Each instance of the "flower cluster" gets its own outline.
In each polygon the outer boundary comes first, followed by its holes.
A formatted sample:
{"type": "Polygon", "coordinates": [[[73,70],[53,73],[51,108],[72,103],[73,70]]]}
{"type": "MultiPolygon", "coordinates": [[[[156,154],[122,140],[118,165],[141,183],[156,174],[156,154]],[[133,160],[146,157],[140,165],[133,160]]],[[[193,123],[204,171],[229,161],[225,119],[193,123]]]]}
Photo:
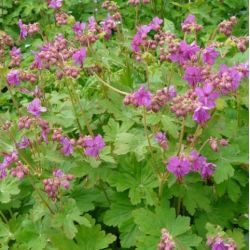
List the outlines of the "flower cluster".
{"type": "Polygon", "coordinates": [[[218,139],[214,137],[210,137],[208,141],[209,144],[211,148],[214,152],[218,152],[219,150],[219,145],[223,147],[228,145],[228,140],[227,140],[223,138],[219,140],[218,139]]]}
{"type": "Polygon", "coordinates": [[[172,250],[176,249],[176,244],[171,235],[168,231],[167,229],[163,228],[161,231],[161,239],[159,244],[158,245],[158,250],[172,250]]]}
{"type": "Polygon", "coordinates": [[[160,26],[163,22],[163,20],[155,16],[149,25],[144,25],[138,28],[138,30],[133,39],[131,43],[131,47],[133,51],[139,59],[140,58],[141,48],[142,47],[147,47],[156,48],[156,42],[154,42],[151,40],[147,40],[148,33],[153,30],[155,31],[159,31],[160,30],[160,26]]]}
{"type": "Polygon", "coordinates": [[[247,50],[247,46],[249,43],[249,38],[248,36],[244,37],[238,37],[232,36],[231,39],[236,45],[239,51],[241,51],[243,53],[247,50]]]}
{"type": "Polygon", "coordinates": [[[139,89],[131,94],[127,95],[124,99],[124,103],[125,105],[129,105],[131,104],[135,106],[136,107],[144,107],[149,108],[151,105],[152,93],[146,90],[144,85],[142,85],[139,89]]]}
{"type": "Polygon", "coordinates": [[[18,23],[20,30],[20,37],[21,39],[25,39],[28,35],[33,35],[35,33],[39,32],[40,28],[38,23],[28,24],[24,24],[20,18],[18,23]]]}
{"type": "Polygon", "coordinates": [[[101,135],[91,136],[85,136],[81,135],[77,140],[68,138],[67,136],[63,136],[61,127],[53,130],[52,141],[57,141],[62,145],[62,149],[61,150],[64,155],[68,156],[72,154],[74,149],[73,147],[75,146],[79,146],[84,149],[84,154],[87,156],[98,157],[101,150],[105,147],[105,143],[101,135]]]}
{"type": "Polygon", "coordinates": [[[23,165],[21,161],[17,161],[16,163],[16,167],[11,169],[11,175],[14,177],[18,178],[19,180],[23,179],[24,176],[29,174],[29,169],[25,166],[23,165]]]}
{"type": "Polygon", "coordinates": [[[184,21],[181,25],[183,33],[184,32],[189,32],[187,33],[191,32],[196,31],[196,32],[202,29],[202,25],[197,24],[196,21],[196,17],[193,15],[188,15],[184,21]]]}
{"type": "Polygon", "coordinates": [[[189,173],[192,172],[198,172],[201,176],[204,179],[208,179],[213,175],[215,168],[215,164],[211,163],[208,163],[206,157],[202,156],[196,151],[193,151],[187,156],[182,155],[178,156],[173,156],[169,158],[167,165],[167,169],[169,172],[174,174],[179,181],[182,181],[183,177],[189,173]]]}
{"type": "Polygon", "coordinates": [[[13,86],[17,86],[21,84],[21,81],[24,81],[33,83],[37,81],[37,76],[35,74],[28,72],[27,72],[20,70],[11,70],[7,75],[7,80],[8,84],[13,86]]]}
{"type": "Polygon", "coordinates": [[[30,129],[31,126],[34,125],[40,128],[41,129],[41,133],[40,138],[38,142],[39,143],[41,143],[43,141],[47,143],[48,145],[48,135],[50,131],[49,124],[46,120],[43,119],[38,116],[31,117],[27,116],[22,116],[21,118],[20,116],[18,123],[18,127],[20,130],[25,129],[30,129]]]}
{"type": "Polygon", "coordinates": [[[15,47],[14,46],[10,52],[11,59],[10,64],[10,66],[20,66],[22,56],[21,55],[21,50],[15,47]]]}
{"type": "Polygon", "coordinates": [[[74,176],[72,175],[67,175],[60,169],[55,169],[53,172],[53,177],[49,178],[43,180],[44,188],[44,190],[47,194],[52,200],[57,200],[59,191],[60,191],[60,187],[62,187],[66,189],[69,189],[70,187],[70,180],[71,182],[74,178],[74,176]]]}
{"type": "Polygon", "coordinates": [[[214,236],[216,237],[208,237],[207,240],[207,244],[210,248],[211,246],[211,250],[237,250],[237,246],[233,239],[232,238],[228,238],[224,239],[225,238],[218,236],[214,236]]]}
{"type": "Polygon", "coordinates": [[[225,34],[226,36],[230,36],[232,34],[232,30],[233,28],[237,23],[237,18],[235,16],[231,16],[229,20],[225,20],[220,23],[218,27],[220,32],[225,34]]]}
{"type": "Polygon", "coordinates": [[[105,147],[105,143],[101,135],[96,135],[98,136],[80,136],[80,138],[76,141],[76,145],[81,146],[84,150],[85,155],[94,157],[98,157],[101,150],[105,147]]]}
{"type": "Polygon", "coordinates": [[[26,175],[29,173],[29,169],[25,166],[22,163],[18,158],[18,154],[17,151],[13,151],[10,153],[4,153],[4,158],[2,162],[1,164],[0,162],[0,179],[2,179],[6,177],[7,175],[7,169],[11,167],[10,166],[14,164],[16,166],[9,171],[11,171],[11,175],[19,179],[21,179],[26,175]]]}
{"type": "Polygon", "coordinates": [[[67,13],[63,12],[59,12],[55,14],[55,19],[57,24],[60,25],[66,25],[68,22],[68,17],[69,17],[67,13]]]}
{"type": "Polygon", "coordinates": [[[152,95],[151,102],[151,104],[149,108],[147,109],[151,109],[153,112],[157,112],[169,102],[176,96],[176,90],[174,85],[170,85],[169,87],[164,87],[163,89],[157,90],[156,94],[152,95]]]}

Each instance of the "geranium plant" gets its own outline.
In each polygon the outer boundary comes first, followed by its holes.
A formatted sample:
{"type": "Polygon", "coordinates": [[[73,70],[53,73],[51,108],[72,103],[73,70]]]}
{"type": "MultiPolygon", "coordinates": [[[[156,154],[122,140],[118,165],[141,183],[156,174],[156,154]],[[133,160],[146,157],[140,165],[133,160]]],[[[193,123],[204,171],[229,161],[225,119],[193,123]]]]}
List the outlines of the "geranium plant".
{"type": "Polygon", "coordinates": [[[38,4],[44,11],[45,17],[31,23],[21,17],[16,24],[19,35],[12,37],[5,31],[0,32],[1,89],[0,170],[0,249],[75,249],[88,250],[111,249],[168,250],[200,249],[227,250],[246,249],[248,226],[248,80],[249,73],[247,33],[235,37],[234,30],[238,23],[236,16],[231,16],[217,24],[209,34],[202,33],[206,26],[192,13],[184,14],[182,23],[174,22],[164,18],[164,12],[146,19],[142,19],[143,8],[152,8],[155,14],[159,6],[157,1],[127,1],[125,12],[115,1],[93,1],[94,12],[86,17],[76,19],[69,10],[66,0],[48,0],[38,4]],[[127,14],[131,10],[133,29],[126,25],[127,14]]]}

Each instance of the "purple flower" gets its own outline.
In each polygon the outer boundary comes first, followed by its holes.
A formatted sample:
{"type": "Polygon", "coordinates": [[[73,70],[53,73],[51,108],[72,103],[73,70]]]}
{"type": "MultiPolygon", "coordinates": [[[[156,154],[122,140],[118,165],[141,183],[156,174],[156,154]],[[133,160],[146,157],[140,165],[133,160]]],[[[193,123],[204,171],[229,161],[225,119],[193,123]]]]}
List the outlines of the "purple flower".
{"type": "Polygon", "coordinates": [[[47,110],[46,108],[41,106],[41,102],[40,99],[36,98],[27,106],[27,108],[28,112],[35,116],[40,116],[41,112],[46,112],[47,110]]]}
{"type": "Polygon", "coordinates": [[[156,30],[156,31],[160,29],[160,26],[163,22],[163,20],[157,17],[154,17],[150,24],[149,25],[150,29],[155,30],[156,30]]]}
{"type": "Polygon", "coordinates": [[[176,87],[174,85],[170,85],[168,88],[168,95],[171,97],[176,97],[177,93],[176,92],[176,87]]]}
{"type": "Polygon", "coordinates": [[[86,57],[87,52],[86,49],[87,48],[81,48],[81,49],[77,51],[73,54],[72,59],[73,59],[75,64],[77,65],[81,65],[82,66],[86,57]]]}
{"type": "Polygon", "coordinates": [[[190,172],[191,168],[190,163],[187,159],[183,158],[180,158],[176,156],[172,156],[174,157],[170,157],[169,160],[167,167],[167,170],[172,173],[176,176],[178,180],[181,180],[183,176],[184,176],[190,172]]]}
{"type": "Polygon", "coordinates": [[[82,23],[78,21],[73,25],[73,28],[72,28],[76,36],[81,36],[84,29],[85,29],[86,25],[85,23],[82,23]]]}
{"type": "Polygon", "coordinates": [[[207,159],[199,154],[197,151],[192,151],[189,157],[190,163],[191,163],[191,167],[194,172],[200,172],[204,164],[206,164],[206,161],[207,159]]]}
{"type": "Polygon", "coordinates": [[[193,15],[188,15],[184,21],[183,24],[191,24],[195,23],[196,17],[193,15]]]}
{"type": "Polygon", "coordinates": [[[49,0],[49,4],[48,7],[51,8],[58,9],[62,7],[62,1],[64,0],[49,0]]]}
{"type": "Polygon", "coordinates": [[[19,71],[17,70],[11,70],[7,75],[7,80],[10,86],[11,85],[16,85],[16,86],[20,85],[21,81],[20,82],[19,71]]]}
{"type": "Polygon", "coordinates": [[[213,92],[213,85],[211,83],[207,83],[202,87],[204,88],[199,88],[199,87],[195,89],[195,91],[198,97],[199,97],[199,101],[205,106],[209,108],[214,108],[216,106],[215,101],[219,96],[219,93],[215,92],[213,92]]]}
{"type": "Polygon", "coordinates": [[[246,78],[249,78],[249,62],[248,60],[245,64],[243,63],[239,64],[237,67],[238,71],[241,72],[242,76],[246,78]]]}
{"type": "Polygon", "coordinates": [[[196,55],[200,50],[200,48],[194,43],[190,44],[190,45],[185,42],[186,41],[181,41],[179,45],[179,46],[178,50],[174,53],[169,56],[170,60],[174,62],[178,62],[181,64],[182,64],[188,61],[192,60],[196,61],[197,59],[197,55],[196,55]]]}
{"type": "Polygon", "coordinates": [[[183,80],[184,80],[188,81],[189,85],[193,87],[194,87],[200,82],[202,82],[202,78],[201,69],[197,67],[191,66],[190,66],[186,68],[185,75],[184,74],[183,80]]]}
{"type": "Polygon", "coordinates": [[[145,90],[145,86],[143,84],[137,91],[133,93],[134,103],[135,106],[140,106],[149,107],[151,104],[151,99],[152,95],[150,91],[145,90]]]}
{"type": "Polygon", "coordinates": [[[98,135],[93,138],[89,136],[84,139],[85,150],[85,154],[88,156],[97,157],[102,149],[105,147],[105,143],[101,135],[98,135]]]}
{"type": "Polygon", "coordinates": [[[198,122],[197,123],[202,125],[211,118],[210,113],[207,111],[210,109],[205,106],[201,106],[197,108],[196,108],[194,112],[193,117],[192,117],[194,121],[198,122]]]}
{"type": "Polygon", "coordinates": [[[201,166],[200,173],[203,179],[207,179],[211,177],[213,175],[216,165],[212,163],[208,163],[204,164],[201,166]]]}
{"type": "Polygon", "coordinates": [[[202,54],[203,54],[203,59],[204,63],[211,65],[213,65],[215,63],[215,59],[219,56],[219,52],[216,51],[214,47],[209,47],[205,49],[204,50],[202,54]]]}
{"type": "Polygon", "coordinates": [[[47,145],[48,143],[48,135],[50,131],[50,129],[48,128],[42,128],[41,135],[41,141],[44,141],[47,145]]]}
{"type": "Polygon", "coordinates": [[[168,144],[166,134],[162,132],[158,132],[155,136],[155,140],[159,143],[160,147],[162,147],[164,150],[168,148],[168,144]]]}
{"type": "Polygon", "coordinates": [[[238,89],[242,75],[237,69],[236,67],[232,67],[230,68],[225,65],[221,65],[219,73],[219,77],[221,77],[220,87],[223,94],[227,94],[230,92],[234,92],[238,89]]]}
{"type": "Polygon", "coordinates": [[[212,246],[211,250],[228,250],[228,247],[222,239],[217,239],[212,245],[212,246]]]}
{"type": "Polygon", "coordinates": [[[88,27],[89,31],[94,32],[96,31],[96,28],[97,24],[95,18],[96,17],[91,16],[90,18],[89,16],[88,23],[88,27]]]}
{"type": "Polygon", "coordinates": [[[71,143],[69,138],[65,137],[62,137],[60,140],[60,144],[63,146],[62,151],[64,155],[68,156],[72,154],[73,152],[73,147],[71,143]]]}
{"type": "Polygon", "coordinates": [[[1,169],[1,165],[0,167],[0,180],[5,178],[7,175],[7,173],[5,169],[1,169]]]}
{"type": "Polygon", "coordinates": [[[133,38],[132,42],[131,43],[131,47],[134,52],[140,52],[140,48],[139,46],[143,44],[143,40],[139,34],[136,34],[133,38]]]}
{"type": "Polygon", "coordinates": [[[21,39],[25,39],[28,35],[28,29],[27,25],[23,24],[22,20],[20,19],[19,19],[18,23],[20,30],[20,37],[21,39]]]}
{"type": "Polygon", "coordinates": [[[59,169],[55,169],[53,172],[53,176],[58,177],[63,177],[64,175],[64,174],[63,170],[59,169]]]}
{"type": "Polygon", "coordinates": [[[22,149],[24,149],[30,146],[30,140],[25,136],[23,137],[22,138],[17,144],[17,148],[22,149]]]}
{"type": "Polygon", "coordinates": [[[18,57],[21,56],[21,52],[20,48],[13,47],[10,52],[10,55],[14,57],[18,57]]]}

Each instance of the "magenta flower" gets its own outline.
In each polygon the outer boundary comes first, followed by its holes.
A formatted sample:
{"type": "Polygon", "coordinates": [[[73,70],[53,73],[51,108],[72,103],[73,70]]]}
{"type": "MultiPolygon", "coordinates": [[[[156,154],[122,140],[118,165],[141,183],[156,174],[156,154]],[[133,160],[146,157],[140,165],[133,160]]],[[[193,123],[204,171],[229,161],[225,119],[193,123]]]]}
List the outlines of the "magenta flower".
{"type": "Polygon", "coordinates": [[[54,171],[53,169],[53,176],[58,177],[63,177],[65,175],[63,170],[59,169],[55,169],[54,171]]]}
{"type": "Polygon", "coordinates": [[[177,93],[176,91],[176,87],[174,85],[170,85],[168,88],[168,93],[169,97],[176,97],[177,93]]]}
{"type": "Polygon", "coordinates": [[[105,143],[101,135],[98,135],[93,138],[89,136],[84,138],[85,154],[88,156],[97,157],[102,149],[105,147],[105,143]]]}
{"type": "Polygon", "coordinates": [[[21,39],[25,39],[28,35],[28,26],[24,24],[23,23],[21,19],[19,19],[18,23],[20,30],[20,37],[21,39]]]}
{"type": "Polygon", "coordinates": [[[40,99],[36,98],[27,106],[27,108],[28,112],[35,116],[41,116],[39,115],[43,112],[46,112],[47,110],[46,108],[41,106],[41,102],[40,99]]]}
{"type": "Polygon", "coordinates": [[[193,117],[192,117],[194,121],[198,122],[197,123],[202,125],[211,118],[209,111],[208,113],[209,108],[205,106],[201,106],[197,108],[196,108],[194,112],[193,117]]]}
{"type": "Polygon", "coordinates": [[[169,160],[167,167],[167,170],[172,173],[176,176],[178,180],[180,180],[191,171],[191,167],[190,163],[187,159],[183,158],[180,158],[176,156],[172,156],[174,157],[170,157],[169,160]]]}
{"type": "Polygon", "coordinates": [[[134,101],[133,102],[135,106],[149,107],[151,104],[151,99],[152,95],[150,91],[145,90],[145,86],[143,84],[137,91],[133,93],[133,97],[134,101]]]}
{"type": "Polygon", "coordinates": [[[132,42],[131,43],[131,49],[135,52],[140,52],[140,47],[143,43],[143,41],[140,35],[138,34],[136,34],[133,38],[132,42]]]}
{"type": "Polygon", "coordinates": [[[150,29],[152,30],[156,30],[156,31],[160,29],[160,26],[163,22],[163,20],[157,17],[154,17],[150,24],[149,25],[150,29]]]}
{"type": "Polygon", "coordinates": [[[72,59],[73,59],[75,64],[77,65],[81,65],[82,66],[86,57],[87,52],[86,48],[81,48],[81,49],[77,51],[73,54],[72,59]]]}
{"type": "Polygon", "coordinates": [[[22,138],[17,144],[17,148],[22,149],[24,149],[30,146],[30,140],[25,136],[23,137],[22,138]]]}
{"type": "Polygon", "coordinates": [[[199,154],[197,151],[192,151],[189,157],[190,163],[191,163],[191,167],[194,172],[200,172],[204,164],[208,164],[206,162],[207,159],[199,154]]]}
{"type": "Polygon", "coordinates": [[[186,68],[185,74],[183,78],[183,80],[186,80],[189,84],[190,86],[194,87],[200,82],[202,82],[202,78],[201,69],[197,67],[191,66],[190,66],[186,68]]]}
{"type": "Polygon", "coordinates": [[[19,71],[17,70],[11,70],[7,75],[7,81],[9,85],[16,85],[16,86],[20,85],[21,81],[20,82],[19,71]]]}
{"type": "Polygon", "coordinates": [[[68,156],[72,154],[73,152],[73,147],[71,143],[69,138],[65,137],[62,137],[60,140],[60,144],[63,146],[62,151],[64,155],[68,156]]]}
{"type": "Polygon", "coordinates": [[[212,163],[208,163],[204,164],[201,166],[200,173],[203,179],[207,179],[211,177],[213,175],[216,165],[212,163]]]}
{"type": "Polygon", "coordinates": [[[181,41],[178,48],[177,52],[171,54],[169,58],[170,60],[174,62],[178,62],[181,64],[185,63],[186,62],[191,60],[196,61],[197,61],[197,52],[201,51],[200,50],[200,48],[194,43],[190,44],[190,45],[185,42],[186,41],[181,41]]]}
{"type": "Polygon", "coordinates": [[[190,15],[187,16],[183,23],[184,24],[191,24],[195,23],[196,17],[195,16],[190,14],[190,15]]]}
{"type": "Polygon", "coordinates": [[[219,52],[216,51],[214,47],[209,47],[205,49],[204,49],[202,54],[204,63],[211,65],[213,65],[215,63],[215,59],[219,56],[219,52]]]}
{"type": "Polygon", "coordinates": [[[21,56],[21,52],[20,48],[13,47],[10,52],[10,55],[13,57],[20,57],[21,56]]]}
{"type": "Polygon", "coordinates": [[[49,0],[48,5],[49,9],[50,8],[58,9],[62,7],[62,1],[64,0],[49,0]]]}
{"type": "Polygon", "coordinates": [[[73,28],[72,28],[76,36],[81,36],[84,29],[85,29],[86,25],[85,23],[82,23],[78,21],[73,25],[73,28]]]}
{"type": "Polygon", "coordinates": [[[164,150],[168,148],[168,144],[166,134],[162,132],[158,132],[155,136],[155,139],[158,143],[164,150]]]}
{"type": "Polygon", "coordinates": [[[97,24],[95,18],[96,17],[91,16],[90,18],[89,16],[88,23],[88,28],[90,32],[96,32],[96,28],[97,24]]]}
{"type": "Polygon", "coordinates": [[[204,88],[199,88],[199,87],[195,89],[195,91],[198,97],[199,97],[199,101],[205,106],[209,108],[214,108],[216,106],[215,101],[219,96],[219,93],[215,92],[213,92],[214,89],[212,84],[211,83],[207,83],[202,87],[204,88]]]}

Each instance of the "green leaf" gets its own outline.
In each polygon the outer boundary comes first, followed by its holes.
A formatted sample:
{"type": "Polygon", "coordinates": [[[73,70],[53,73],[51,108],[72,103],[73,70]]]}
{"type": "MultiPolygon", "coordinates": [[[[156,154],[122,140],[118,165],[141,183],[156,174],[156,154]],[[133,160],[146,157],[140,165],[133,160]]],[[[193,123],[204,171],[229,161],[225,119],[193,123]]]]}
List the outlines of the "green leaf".
{"type": "Polygon", "coordinates": [[[133,158],[126,157],[119,162],[117,170],[114,170],[108,177],[108,181],[111,186],[115,186],[118,192],[122,192],[129,189],[129,197],[132,204],[139,204],[144,198],[148,205],[153,205],[156,200],[156,195],[153,189],[158,186],[157,180],[153,171],[151,167],[155,167],[155,164],[151,162],[138,162],[133,158]]]}
{"type": "Polygon", "coordinates": [[[201,240],[198,236],[191,234],[190,219],[187,217],[180,216],[176,217],[174,209],[169,207],[169,204],[165,201],[158,207],[156,207],[154,212],[150,211],[149,209],[141,208],[134,211],[133,214],[136,223],[139,227],[141,233],[138,238],[137,247],[136,249],[141,250],[155,250],[160,240],[161,236],[161,229],[166,228],[173,237],[177,245],[177,249],[192,249],[191,247],[199,245],[201,240]]]}
{"type": "Polygon", "coordinates": [[[163,30],[169,32],[174,33],[175,31],[175,26],[173,22],[165,18],[164,19],[164,23],[163,30]]]}
{"type": "Polygon", "coordinates": [[[214,177],[215,182],[218,184],[223,182],[223,181],[227,180],[234,175],[234,169],[230,163],[225,159],[221,159],[217,162],[216,163],[216,169],[213,177],[214,177]]]}
{"type": "Polygon", "coordinates": [[[183,203],[186,208],[191,215],[195,215],[194,214],[197,208],[200,208],[206,210],[204,211],[208,211],[210,210],[210,206],[211,196],[211,190],[207,187],[206,187],[201,184],[189,184],[191,185],[187,186],[185,191],[186,191],[183,198],[183,203]]]}
{"type": "Polygon", "coordinates": [[[10,177],[6,178],[4,178],[4,179],[0,181],[0,202],[3,203],[7,203],[11,201],[11,197],[18,194],[20,191],[19,187],[18,189],[19,181],[17,179],[10,177]]]}
{"type": "Polygon", "coordinates": [[[165,115],[162,115],[162,120],[161,118],[162,125],[164,129],[164,131],[168,131],[166,132],[171,135],[174,138],[178,138],[179,132],[178,133],[178,128],[177,124],[174,123],[174,119],[169,116],[165,115]]]}
{"type": "Polygon", "coordinates": [[[63,211],[56,214],[55,215],[52,219],[52,226],[56,228],[62,228],[62,229],[65,234],[69,239],[73,239],[75,235],[77,232],[77,228],[74,222],[76,222],[87,227],[90,227],[91,225],[89,221],[86,217],[81,216],[81,213],[76,205],[75,201],[72,199],[65,201],[63,211]]]}
{"type": "Polygon", "coordinates": [[[91,227],[81,226],[78,228],[78,232],[76,236],[76,240],[78,245],[79,250],[98,250],[103,249],[108,247],[108,245],[115,241],[116,237],[110,233],[106,234],[105,233],[105,232],[101,230],[101,226],[97,224],[98,225],[95,225],[95,221],[88,215],[86,215],[86,217],[91,224],[91,227]]]}

